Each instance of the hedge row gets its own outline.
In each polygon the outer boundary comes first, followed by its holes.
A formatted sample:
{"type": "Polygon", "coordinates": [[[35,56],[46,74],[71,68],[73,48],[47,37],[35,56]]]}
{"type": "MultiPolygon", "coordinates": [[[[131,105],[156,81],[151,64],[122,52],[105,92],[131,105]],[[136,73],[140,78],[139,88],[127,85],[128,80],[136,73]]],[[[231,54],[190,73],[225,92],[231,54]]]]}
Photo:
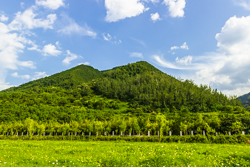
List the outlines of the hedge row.
{"type": "MultiPolygon", "coordinates": [[[[75,135],[67,136],[6,136],[0,135],[0,140],[68,140],[89,141],[120,141],[141,142],[159,142],[159,140],[158,136],[153,136],[149,137],[145,136],[130,136],[132,137],[126,136],[73,136],[75,135]]],[[[209,143],[228,144],[245,143],[249,143],[250,141],[250,135],[222,135],[214,136],[210,135],[206,136],[200,135],[196,135],[192,136],[167,136],[161,137],[161,142],[167,143],[171,142],[192,143],[209,143]]]]}

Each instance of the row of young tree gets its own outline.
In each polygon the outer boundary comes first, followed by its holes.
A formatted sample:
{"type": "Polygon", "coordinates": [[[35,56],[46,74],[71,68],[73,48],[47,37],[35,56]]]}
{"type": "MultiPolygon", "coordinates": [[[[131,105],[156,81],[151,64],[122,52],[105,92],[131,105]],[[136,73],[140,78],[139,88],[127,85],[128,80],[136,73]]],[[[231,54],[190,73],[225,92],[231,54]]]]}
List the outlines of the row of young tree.
{"type": "Polygon", "coordinates": [[[150,120],[150,118],[136,117],[130,117],[124,118],[118,117],[111,120],[102,121],[94,120],[89,120],[87,119],[79,122],[75,121],[68,123],[48,122],[46,123],[34,121],[33,119],[28,118],[23,121],[18,121],[10,123],[0,123],[0,135],[4,135],[8,134],[13,135],[30,134],[42,135],[45,133],[48,135],[58,135],[81,134],[90,134],[88,133],[103,135],[105,134],[110,135],[114,131],[116,135],[120,135],[122,133],[127,135],[130,133],[133,135],[144,134],[148,134],[148,130],[153,135],[157,135],[159,131],[160,135],[168,135],[170,130],[173,135],[179,135],[181,130],[185,134],[190,134],[191,131],[194,131],[200,134],[204,131],[208,134],[212,135],[216,132],[226,134],[229,132],[238,133],[246,129],[250,129],[250,119],[246,120],[239,120],[233,115],[221,116],[221,118],[217,115],[213,115],[205,116],[201,114],[197,115],[194,119],[187,121],[179,117],[179,119],[174,119],[168,118],[162,114],[158,114],[150,120]]]}

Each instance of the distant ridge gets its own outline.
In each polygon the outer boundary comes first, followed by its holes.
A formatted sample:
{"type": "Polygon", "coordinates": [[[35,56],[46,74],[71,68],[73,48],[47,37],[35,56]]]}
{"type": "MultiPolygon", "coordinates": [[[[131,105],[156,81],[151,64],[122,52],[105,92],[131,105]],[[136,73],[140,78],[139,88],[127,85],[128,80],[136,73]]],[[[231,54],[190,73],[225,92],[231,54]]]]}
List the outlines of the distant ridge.
{"type": "Polygon", "coordinates": [[[246,94],[238,97],[238,99],[240,99],[242,103],[243,106],[246,107],[250,106],[250,92],[246,94]]]}

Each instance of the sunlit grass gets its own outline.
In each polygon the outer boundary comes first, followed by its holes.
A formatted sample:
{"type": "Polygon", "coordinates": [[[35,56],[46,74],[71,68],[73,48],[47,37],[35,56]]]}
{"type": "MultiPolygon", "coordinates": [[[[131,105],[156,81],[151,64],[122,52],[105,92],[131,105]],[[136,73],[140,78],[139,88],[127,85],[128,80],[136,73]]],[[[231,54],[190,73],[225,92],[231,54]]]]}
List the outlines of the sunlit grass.
{"type": "Polygon", "coordinates": [[[250,166],[250,145],[242,145],[200,144],[163,143],[150,143],[118,142],[92,142],[70,141],[24,141],[20,140],[18,141],[2,140],[0,143],[0,165],[3,166],[113,166],[121,167],[124,166],[173,166],[245,166],[250,166]]]}

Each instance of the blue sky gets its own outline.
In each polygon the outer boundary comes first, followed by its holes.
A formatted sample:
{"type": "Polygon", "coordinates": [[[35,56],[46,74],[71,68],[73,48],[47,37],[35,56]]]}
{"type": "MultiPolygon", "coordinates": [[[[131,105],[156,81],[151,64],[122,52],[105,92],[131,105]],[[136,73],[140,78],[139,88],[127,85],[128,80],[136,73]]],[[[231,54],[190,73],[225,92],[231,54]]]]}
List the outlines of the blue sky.
{"type": "Polygon", "coordinates": [[[250,0],[121,0],[25,0],[21,1],[13,0],[0,0],[0,90],[60,72],[81,64],[90,65],[100,70],[104,70],[142,60],[150,63],[164,72],[177,78],[193,80],[197,84],[206,84],[223,92],[228,95],[242,95],[250,91],[250,0]]]}

